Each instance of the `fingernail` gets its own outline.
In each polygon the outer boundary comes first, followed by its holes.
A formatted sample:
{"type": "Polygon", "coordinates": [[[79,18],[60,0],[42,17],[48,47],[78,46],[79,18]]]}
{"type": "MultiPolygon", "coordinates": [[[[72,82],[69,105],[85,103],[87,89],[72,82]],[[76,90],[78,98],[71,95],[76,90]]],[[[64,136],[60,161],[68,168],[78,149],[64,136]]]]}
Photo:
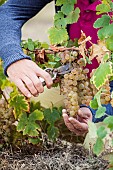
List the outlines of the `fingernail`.
{"type": "Polygon", "coordinates": [[[71,116],[69,119],[70,121],[74,119],[72,118],[71,116]]]}
{"type": "Polygon", "coordinates": [[[66,109],[63,109],[62,112],[66,112],[66,109]]]}
{"type": "Polygon", "coordinates": [[[67,114],[64,113],[61,115],[65,116],[67,114]]]}
{"type": "Polygon", "coordinates": [[[32,97],[31,94],[28,94],[27,97],[30,98],[32,97]]]}

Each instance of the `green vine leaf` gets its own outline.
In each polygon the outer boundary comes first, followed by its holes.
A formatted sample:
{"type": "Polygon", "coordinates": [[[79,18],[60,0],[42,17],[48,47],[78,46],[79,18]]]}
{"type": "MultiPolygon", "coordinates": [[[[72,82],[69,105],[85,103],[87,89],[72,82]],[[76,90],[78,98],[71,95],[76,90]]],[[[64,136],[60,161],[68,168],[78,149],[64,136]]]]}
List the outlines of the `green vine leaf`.
{"type": "Polygon", "coordinates": [[[98,137],[95,144],[93,148],[93,151],[97,156],[103,152],[104,148],[104,143],[102,139],[98,137]]]}
{"type": "Polygon", "coordinates": [[[106,45],[107,49],[113,52],[113,36],[109,37],[106,41],[106,45]]]}
{"type": "Polygon", "coordinates": [[[20,114],[24,111],[29,111],[29,106],[28,102],[23,95],[19,95],[17,96],[16,96],[10,100],[10,107],[13,107],[14,109],[14,115],[16,119],[17,119],[20,114]]]}
{"type": "Polygon", "coordinates": [[[108,62],[104,63],[100,64],[100,65],[96,70],[92,78],[93,83],[98,90],[103,84],[104,86],[104,84],[110,75],[112,75],[112,63],[111,62],[108,62]]]}
{"type": "Polygon", "coordinates": [[[97,33],[100,40],[104,40],[105,39],[106,27],[108,26],[104,27],[98,30],[98,33],[97,33]]]}
{"type": "MultiPolygon", "coordinates": [[[[61,6],[61,5],[70,3],[70,0],[57,0],[56,2],[56,6],[61,6]]],[[[73,5],[77,3],[77,0],[71,0],[71,4],[73,4],[73,5]]]]}
{"type": "Polygon", "coordinates": [[[36,144],[40,143],[40,138],[39,137],[37,138],[31,138],[29,137],[28,139],[30,143],[34,144],[32,145],[36,145],[36,144]]]}
{"type": "Polygon", "coordinates": [[[37,109],[38,110],[36,110],[29,115],[29,121],[31,122],[35,122],[37,120],[43,120],[44,118],[43,112],[37,109]]]}
{"type": "Polygon", "coordinates": [[[55,14],[54,19],[54,26],[58,28],[62,28],[60,27],[65,28],[67,24],[66,18],[64,18],[64,14],[61,12],[59,12],[55,14]]]}
{"type": "Polygon", "coordinates": [[[102,17],[96,20],[93,26],[95,27],[93,28],[98,28],[106,26],[108,26],[110,22],[110,16],[106,15],[103,15],[102,17]]]}
{"type": "Polygon", "coordinates": [[[63,14],[67,15],[74,10],[74,3],[73,5],[72,1],[68,1],[64,4],[63,5],[61,8],[62,13],[63,11],[63,14]],[[68,5],[68,9],[67,7],[68,5]]]}
{"type": "Polygon", "coordinates": [[[23,135],[28,135],[32,137],[35,137],[39,135],[39,133],[41,130],[40,125],[39,127],[38,123],[35,122],[38,120],[43,120],[44,116],[43,117],[43,112],[39,111],[40,110],[36,110],[33,112],[28,116],[27,117],[27,113],[22,113],[19,120],[17,127],[18,132],[19,131],[23,131],[23,135]]]}
{"type": "Polygon", "coordinates": [[[48,32],[49,34],[50,43],[53,45],[58,44],[64,43],[63,42],[68,40],[69,37],[66,29],[64,28],[60,29],[60,28],[51,27],[53,28],[50,28],[48,32]]]}
{"type": "Polygon", "coordinates": [[[55,140],[58,136],[59,132],[59,129],[56,127],[52,125],[50,125],[47,130],[47,132],[49,139],[55,140]]]}
{"type": "Polygon", "coordinates": [[[101,106],[97,108],[99,109],[96,111],[96,116],[94,117],[99,118],[105,115],[106,109],[105,107],[101,106]]]}
{"type": "Polygon", "coordinates": [[[66,1],[67,0],[57,0],[56,2],[56,6],[60,6],[64,4],[66,1]]]}
{"type": "Polygon", "coordinates": [[[39,133],[37,130],[36,126],[32,124],[32,125],[29,123],[28,123],[23,131],[23,135],[28,135],[32,137],[36,137],[40,134],[39,133]]]}
{"type": "Polygon", "coordinates": [[[47,122],[52,125],[58,120],[59,120],[61,116],[60,115],[59,110],[55,108],[51,109],[53,110],[49,109],[45,109],[44,112],[44,117],[47,122]]]}
{"type": "Polygon", "coordinates": [[[24,130],[25,127],[28,122],[27,114],[24,112],[20,115],[20,117],[17,127],[17,131],[19,131],[19,132],[24,130]]]}
{"type": "Polygon", "coordinates": [[[102,139],[106,137],[107,133],[107,132],[104,126],[100,126],[97,130],[97,133],[98,137],[102,139]]]}
{"type": "Polygon", "coordinates": [[[94,98],[94,99],[90,101],[90,107],[94,109],[97,109],[98,107],[98,103],[96,98],[94,98]]]}
{"type": "Polygon", "coordinates": [[[110,127],[110,130],[113,130],[113,116],[109,116],[104,119],[104,123],[108,126],[109,129],[110,127]]]}
{"type": "Polygon", "coordinates": [[[28,41],[27,48],[31,51],[33,51],[35,47],[35,45],[33,41],[31,40],[33,39],[28,39],[28,41]]]}
{"type": "Polygon", "coordinates": [[[102,28],[98,30],[98,36],[100,39],[101,40],[106,40],[108,38],[113,36],[113,30],[112,32],[113,28],[113,23],[108,25],[107,25],[102,28]]]}
{"type": "Polygon", "coordinates": [[[96,10],[98,15],[101,14],[110,12],[110,8],[109,4],[103,4],[105,3],[97,5],[96,10]]]}
{"type": "Polygon", "coordinates": [[[71,24],[77,22],[80,14],[80,9],[78,8],[77,7],[74,11],[70,12],[70,13],[67,17],[66,19],[68,24],[71,24]]]}

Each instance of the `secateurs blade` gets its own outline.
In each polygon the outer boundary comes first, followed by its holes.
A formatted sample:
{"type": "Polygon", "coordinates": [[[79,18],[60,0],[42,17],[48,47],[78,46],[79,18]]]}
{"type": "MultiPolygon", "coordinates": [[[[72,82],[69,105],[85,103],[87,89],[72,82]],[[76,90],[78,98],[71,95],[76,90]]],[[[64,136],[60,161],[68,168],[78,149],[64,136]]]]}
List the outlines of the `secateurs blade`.
{"type": "MultiPolygon", "coordinates": [[[[58,77],[60,77],[72,71],[73,67],[71,63],[66,63],[66,64],[61,66],[57,68],[46,68],[45,71],[49,73],[51,76],[53,81],[58,77]]],[[[46,84],[43,78],[39,77],[39,78],[42,83],[44,87],[46,84]]]]}

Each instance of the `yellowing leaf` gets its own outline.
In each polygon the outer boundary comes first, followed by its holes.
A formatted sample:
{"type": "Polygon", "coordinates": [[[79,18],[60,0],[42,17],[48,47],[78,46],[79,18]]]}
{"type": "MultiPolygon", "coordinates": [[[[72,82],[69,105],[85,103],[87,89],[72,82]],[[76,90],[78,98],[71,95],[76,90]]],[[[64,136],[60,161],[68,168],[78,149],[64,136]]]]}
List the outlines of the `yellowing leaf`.
{"type": "Polygon", "coordinates": [[[98,44],[92,44],[92,46],[90,48],[91,51],[89,59],[91,60],[95,58],[95,56],[99,64],[100,63],[102,62],[105,55],[107,54],[109,56],[110,55],[110,51],[106,48],[104,41],[98,41],[98,44]]]}
{"type": "Polygon", "coordinates": [[[29,111],[29,106],[28,102],[23,95],[17,95],[19,96],[15,96],[10,102],[10,106],[14,108],[14,112],[15,118],[19,118],[17,117],[24,111],[29,111]]]}
{"type": "Polygon", "coordinates": [[[89,132],[89,138],[96,138],[97,136],[97,129],[96,124],[90,121],[88,121],[88,125],[89,129],[88,128],[89,132]]]}
{"type": "Polygon", "coordinates": [[[100,65],[96,70],[94,73],[93,77],[92,78],[93,83],[98,90],[104,83],[105,85],[106,80],[108,80],[108,78],[111,74],[112,76],[112,63],[111,62],[108,62],[104,63],[100,64],[100,65]]]}
{"type": "Polygon", "coordinates": [[[86,43],[91,40],[91,37],[90,36],[86,37],[85,32],[84,34],[82,30],[81,32],[81,36],[79,40],[78,39],[79,49],[79,54],[81,54],[86,62],[86,51],[87,51],[86,47],[86,43]]]}

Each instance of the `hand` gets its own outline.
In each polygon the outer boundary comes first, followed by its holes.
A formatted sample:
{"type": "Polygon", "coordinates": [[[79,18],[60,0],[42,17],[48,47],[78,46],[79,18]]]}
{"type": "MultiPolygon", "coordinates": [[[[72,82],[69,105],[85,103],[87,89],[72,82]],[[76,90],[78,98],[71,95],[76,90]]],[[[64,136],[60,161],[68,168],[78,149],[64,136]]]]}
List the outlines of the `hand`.
{"type": "Polygon", "coordinates": [[[32,61],[27,59],[22,59],[12,64],[8,67],[7,72],[8,75],[10,80],[16,84],[16,85],[19,89],[25,96],[29,98],[33,95],[34,96],[38,95],[38,93],[42,93],[44,90],[44,88],[41,82],[38,77],[40,76],[41,77],[45,80],[47,86],[49,89],[52,85],[52,80],[51,76],[47,72],[43,70],[39,67],[32,61]]]}
{"type": "Polygon", "coordinates": [[[85,135],[88,131],[88,122],[89,120],[92,121],[92,114],[90,110],[90,109],[87,108],[87,107],[83,107],[78,110],[77,118],[69,117],[67,114],[66,110],[64,108],[62,111],[63,117],[65,124],[69,130],[76,134],[76,135],[81,136],[85,135]]]}

